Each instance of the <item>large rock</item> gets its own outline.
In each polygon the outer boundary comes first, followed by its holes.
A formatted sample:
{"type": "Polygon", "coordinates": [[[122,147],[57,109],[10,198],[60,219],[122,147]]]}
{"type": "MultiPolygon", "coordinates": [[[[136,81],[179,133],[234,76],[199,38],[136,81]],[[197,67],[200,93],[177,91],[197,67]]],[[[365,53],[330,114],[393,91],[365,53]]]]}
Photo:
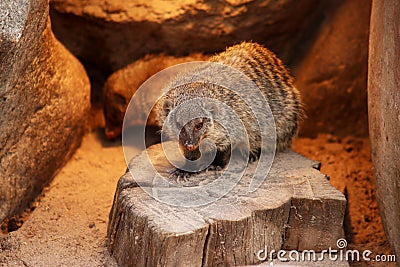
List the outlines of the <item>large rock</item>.
{"type": "Polygon", "coordinates": [[[89,81],[82,66],[53,36],[48,17],[48,2],[44,0],[40,1],[18,0],[0,2],[0,52],[1,56],[0,69],[0,222],[6,218],[24,209],[31,200],[40,193],[43,188],[79,145],[84,131],[86,114],[90,105],[89,101],[90,89],[89,81]]]}
{"type": "Polygon", "coordinates": [[[400,53],[399,49],[400,37],[400,3],[396,0],[389,1],[374,1],[372,7],[369,55],[368,90],[368,104],[369,124],[372,158],[377,194],[377,200],[385,232],[395,254],[399,265],[400,255],[400,159],[400,62],[400,53]]]}
{"type": "Polygon", "coordinates": [[[333,3],[339,1],[295,0],[267,1],[243,0],[214,1],[196,0],[172,1],[139,0],[135,1],[109,0],[105,1],[90,0],[86,1],[74,0],[51,0],[51,12],[54,30],[57,37],[76,55],[86,64],[100,69],[108,74],[149,53],[157,53],[162,52],[179,56],[194,52],[210,53],[223,50],[228,46],[244,40],[251,40],[264,43],[287,62],[299,53],[299,43],[305,36],[309,36],[318,25],[324,10],[333,3]]]}
{"type": "Polygon", "coordinates": [[[309,119],[304,122],[301,135],[312,136],[319,132],[332,133],[344,136],[353,134],[364,136],[368,134],[367,110],[367,76],[368,42],[370,7],[370,0],[349,0],[343,2],[322,25],[315,40],[295,70],[296,84],[302,94],[307,114],[309,119]]]}

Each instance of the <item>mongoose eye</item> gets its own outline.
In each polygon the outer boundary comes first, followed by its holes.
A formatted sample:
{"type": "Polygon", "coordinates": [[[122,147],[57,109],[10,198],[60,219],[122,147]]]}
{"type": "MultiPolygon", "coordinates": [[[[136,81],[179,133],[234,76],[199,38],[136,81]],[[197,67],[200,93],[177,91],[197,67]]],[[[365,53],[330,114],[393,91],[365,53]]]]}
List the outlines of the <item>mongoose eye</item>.
{"type": "Polygon", "coordinates": [[[197,131],[201,129],[202,129],[203,125],[202,121],[201,123],[196,124],[195,126],[195,130],[197,130],[197,131]]]}

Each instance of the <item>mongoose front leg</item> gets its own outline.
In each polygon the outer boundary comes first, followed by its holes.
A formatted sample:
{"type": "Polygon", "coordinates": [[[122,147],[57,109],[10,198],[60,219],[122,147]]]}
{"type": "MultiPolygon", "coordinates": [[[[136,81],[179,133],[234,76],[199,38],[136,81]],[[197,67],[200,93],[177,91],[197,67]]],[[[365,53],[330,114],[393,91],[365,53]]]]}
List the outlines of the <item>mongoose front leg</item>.
{"type": "Polygon", "coordinates": [[[176,168],[173,170],[172,170],[170,175],[169,178],[175,180],[178,184],[182,183],[190,181],[189,180],[189,178],[191,174],[192,173],[176,168]]]}

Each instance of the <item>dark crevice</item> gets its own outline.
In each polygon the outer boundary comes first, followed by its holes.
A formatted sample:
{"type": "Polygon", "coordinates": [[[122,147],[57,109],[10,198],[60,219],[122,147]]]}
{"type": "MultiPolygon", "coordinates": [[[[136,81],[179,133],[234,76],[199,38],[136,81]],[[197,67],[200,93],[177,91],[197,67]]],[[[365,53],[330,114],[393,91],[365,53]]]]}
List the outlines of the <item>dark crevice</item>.
{"type": "MultiPolygon", "coordinates": [[[[290,202],[289,210],[288,214],[287,219],[284,225],[284,233],[282,235],[282,244],[280,249],[285,249],[286,238],[287,236],[288,229],[290,229],[290,221],[291,215],[293,211],[292,206],[293,208],[293,202],[292,204],[293,199],[291,197],[290,202]]],[[[297,243],[297,248],[295,249],[298,249],[298,245],[297,243]]]]}
{"type": "Polygon", "coordinates": [[[321,170],[321,165],[323,165],[319,162],[317,162],[313,164],[312,167],[313,168],[319,171],[321,170]]]}
{"type": "Polygon", "coordinates": [[[14,216],[4,219],[0,224],[0,232],[3,234],[7,234],[11,232],[16,231],[20,228],[21,228],[24,222],[28,219],[30,215],[36,208],[41,197],[42,197],[42,193],[37,199],[31,202],[27,208],[23,211],[14,215],[14,216]]]}
{"type": "Polygon", "coordinates": [[[202,262],[202,266],[205,266],[206,263],[205,262],[207,255],[208,251],[207,250],[209,242],[210,237],[211,225],[210,223],[208,226],[208,228],[207,232],[206,237],[203,248],[202,262]]]}
{"type": "Polygon", "coordinates": [[[344,220],[343,225],[344,232],[346,240],[351,243],[353,240],[353,235],[354,237],[351,220],[349,214],[349,207],[348,202],[349,204],[348,197],[348,192],[346,187],[344,190],[344,194],[347,201],[345,212],[344,220]]]}
{"type": "Polygon", "coordinates": [[[107,235],[109,235],[108,246],[109,250],[111,255],[113,255],[115,247],[114,246],[114,242],[116,239],[116,235],[117,235],[121,220],[122,220],[123,214],[121,211],[116,217],[118,218],[113,219],[113,226],[111,230],[112,232],[107,235]]]}

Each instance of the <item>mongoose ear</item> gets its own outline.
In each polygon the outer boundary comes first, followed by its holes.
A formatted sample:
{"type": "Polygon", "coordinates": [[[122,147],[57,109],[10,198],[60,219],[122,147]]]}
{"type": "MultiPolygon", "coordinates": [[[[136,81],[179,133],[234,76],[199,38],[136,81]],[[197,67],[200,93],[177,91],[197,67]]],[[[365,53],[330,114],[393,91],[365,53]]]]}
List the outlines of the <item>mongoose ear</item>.
{"type": "Polygon", "coordinates": [[[173,104],[171,100],[167,99],[166,98],[163,104],[163,110],[166,116],[168,116],[168,115],[173,108],[173,104]]]}
{"type": "Polygon", "coordinates": [[[219,108],[215,102],[207,101],[205,104],[205,109],[210,112],[213,116],[213,117],[217,116],[219,112],[219,108]]]}

